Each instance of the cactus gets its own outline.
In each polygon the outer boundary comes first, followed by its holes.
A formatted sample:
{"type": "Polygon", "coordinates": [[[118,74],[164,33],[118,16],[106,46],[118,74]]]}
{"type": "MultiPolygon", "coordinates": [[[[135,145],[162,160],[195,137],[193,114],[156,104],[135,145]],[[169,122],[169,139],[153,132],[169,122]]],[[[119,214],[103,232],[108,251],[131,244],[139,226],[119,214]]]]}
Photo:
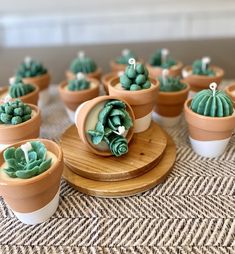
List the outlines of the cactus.
{"type": "Polygon", "coordinates": [[[130,58],[134,58],[137,59],[136,55],[131,51],[127,49],[124,49],[122,52],[122,56],[117,57],[115,61],[116,63],[120,64],[127,65],[130,58]]]}
{"type": "Polygon", "coordinates": [[[195,60],[192,65],[192,73],[195,75],[213,76],[215,76],[215,72],[210,67],[210,58],[206,57],[203,58],[198,60],[195,60]]]}
{"type": "Polygon", "coordinates": [[[76,74],[80,72],[88,74],[89,73],[93,72],[97,70],[97,66],[93,59],[87,56],[85,56],[84,52],[79,52],[77,58],[73,60],[70,66],[70,71],[76,74]]]}
{"type": "Polygon", "coordinates": [[[44,67],[41,63],[34,60],[29,57],[26,57],[23,63],[21,63],[16,73],[16,77],[17,76],[24,78],[35,77],[43,75],[47,73],[48,72],[46,68],[44,68],[44,67]]]}
{"type": "Polygon", "coordinates": [[[123,75],[120,76],[120,82],[122,86],[122,88],[126,90],[135,91],[143,89],[147,89],[151,87],[151,83],[149,80],[149,75],[148,71],[144,65],[140,63],[136,63],[134,58],[130,58],[132,59],[129,59],[129,63],[131,63],[131,65],[127,67],[123,75]]]}
{"type": "Polygon", "coordinates": [[[10,84],[9,93],[11,97],[12,98],[16,98],[24,96],[34,91],[35,89],[35,87],[30,84],[24,84],[21,77],[17,77],[13,80],[10,80],[10,84]]]}
{"type": "Polygon", "coordinates": [[[180,81],[180,77],[173,77],[168,75],[169,73],[168,69],[164,69],[161,76],[158,78],[160,83],[160,91],[163,92],[173,92],[180,91],[186,88],[186,85],[180,81]]]}
{"type": "Polygon", "coordinates": [[[191,107],[192,111],[198,114],[211,117],[224,117],[229,116],[233,114],[233,104],[230,98],[225,92],[220,90],[216,90],[217,86],[215,82],[210,85],[210,89],[206,89],[201,91],[196,94],[191,103],[191,107]]]}
{"type": "Polygon", "coordinates": [[[50,168],[52,162],[52,158],[48,159],[46,158],[47,154],[47,150],[44,144],[38,141],[32,141],[34,142],[29,142],[17,148],[13,147],[8,148],[5,150],[3,155],[8,167],[4,169],[5,172],[9,177],[14,178],[28,179],[41,174],[50,168]],[[29,149],[23,149],[27,147],[29,149]]]}
{"type": "Polygon", "coordinates": [[[103,141],[108,145],[110,150],[112,154],[116,156],[120,156],[128,152],[128,144],[127,140],[124,136],[127,131],[133,126],[132,120],[129,114],[126,110],[126,106],[124,102],[117,100],[110,100],[104,105],[103,109],[99,113],[98,117],[98,121],[96,125],[95,130],[88,130],[88,134],[89,134],[91,138],[91,142],[95,145],[99,144],[103,141]]]}
{"type": "Polygon", "coordinates": [[[160,67],[166,69],[168,69],[173,66],[176,65],[176,61],[172,58],[169,55],[169,51],[166,49],[159,49],[150,57],[149,62],[150,65],[156,67],[160,67]]]}
{"type": "Polygon", "coordinates": [[[73,91],[77,91],[89,89],[90,87],[91,82],[87,80],[86,79],[84,74],[82,73],[78,73],[77,76],[77,78],[69,81],[68,84],[68,90],[73,91]]]}
{"type": "Polygon", "coordinates": [[[4,103],[5,104],[0,105],[0,124],[5,124],[16,125],[31,119],[32,109],[28,105],[23,103],[21,100],[17,99],[17,100],[4,103]]]}

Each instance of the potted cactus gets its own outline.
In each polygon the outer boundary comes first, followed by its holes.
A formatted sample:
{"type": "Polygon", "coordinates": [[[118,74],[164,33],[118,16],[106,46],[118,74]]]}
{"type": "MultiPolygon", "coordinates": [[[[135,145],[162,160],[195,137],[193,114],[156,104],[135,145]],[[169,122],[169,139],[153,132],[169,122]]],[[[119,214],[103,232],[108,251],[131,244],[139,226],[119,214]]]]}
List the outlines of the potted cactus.
{"type": "Polygon", "coordinates": [[[225,92],[226,92],[233,102],[233,106],[235,107],[235,83],[233,83],[231,84],[225,88],[225,92]]]}
{"type": "Polygon", "coordinates": [[[138,60],[138,59],[134,52],[128,49],[123,49],[122,52],[121,56],[118,57],[110,62],[110,65],[112,72],[126,71],[125,70],[128,65],[128,62],[130,58],[134,58],[134,59],[138,60]]]}
{"type": "Polygon", "coordinates": [[[151,121],[151,115],[155,102],[158,90],[159,82],[149,77],[148,71],[144,65],[140,63],[136,63],[135,59],[131,58],[129,61],[130,65],[126,69],[124,74],[119,78],[115,78],[110,82],[109,87],[109,94],[112,96],[116,96],[127,101],[131,106],[133,110],[135,115],[135,120],[134,127],[136,133],[144,131],[148,129],[150,125],[151,121]]]}
{"type": "Polygon", "coordinates": [[[27,104],[23,103],[19,98],[14,101],[6,101],[0,105],[0,150],[1,150],[15,142],[29,138],[35,138],[39,137],[41,120],[40,111],[37,106],[31,104],[27,104]]]}
{"type": "Polygon", "coordinates": [[[34,60],[30,57],[25,57],[24,62],[20,64],[20,65],[17,70],[16,75],[22,78],[24,83],[27,84],[32,84],[38,87],[40,91],[39,96],[39,106],[43,106],[47,104],[49,101],[49,92],[48,90],[50,82],[50,74],[49,74],[47,69],[39,62],[35,60],[34,60]]]}
{"type": "Polygon", "coordinates": [[[189,91],[189,85],[183,80],[178,77],[169,76],[169,69],[164,69],[161,77],[159,77],[160,86],[159,91],[156,98],[156,103],[153,114],[153,118],[161,124],[166,127],[171,127],[175,125],[179,122],[183,109],[184,103],[187,99],[189,91]]]}
{"type": "Polygon", "coordinates": [[[233,130],[235,127],[235,116],[232,102],[228,95],[224,91],[216,90],[218,84],[214,83],[210,83],[210,89],[206,89],[199,92],[195,95],[193,99],[189,99],[185,102],[184,109],[186,122],[188,123],[189,134],[189,138],[193,149],[197,154],[210,158],[220,156],[224,152],[233,132],[233,130]]]}
{"type": "Polygon", "coordinates": [[[78,54],[77,58],[74,59],[70,65],[70,67],[68,71],[66,71],[66,76],[68,80],[75,79],[76,75],[76,74],[80,72],[85,74],[90,78],[94,78],[100,80],[102,72],[101,68],[97,67],[97,65],[93,59],[87,56],[86,56],[84,51],[79,51],[78,54]]]}
{"type": "Polygon", "coordinates": [[[26,84],[23,82],[21,77],[13,77],[9,79],[10,87],[6,86],[1,88],[0,91],[0,97],[4,102],[4,98],[9,97],[14,99],[18,98],[21,99],[22,102],[37,105],[39,96],[39,89],[37,86],[30,84],[26,84]]]}
{"type": "Polygon", "coordinates": [[[168,49],[163,48],[158,50],[150,57],[150,58],[146,66],[149,71],[150,75],[155,78],[156,78],[162,75],[163,68],[164,69],[168,69],[169,71],[169,75],[172,76],[179,76],[181,75],[181,71],[183,67],[183,64],[179,61],[177,61],[170,57],[170,53],[168,49]]]}
{"type": "Polygon", "coordinates": [[[192,66],[188,66],[184,67],[182,71],[182,75],[184,79],[190,86],[192,92],[190,93],[193,95],[197,92],[208,88],[210,84],[214,82],[218,85],[220,84],[222,80],[224,75],[224,71],[223,69],[213,65],[211,65],[211,59],[208,57],[203,57],[202,59],[196,60],[193,62],[192,66]]]}
{"type": "Polygon", "coordinates": [[[70,120],[74,122],[74,117],[75,111],[80,104],[88,100],[90,100],[98,96],[99,96],[99,84],[98,80],[86,77],[83,73],[78,73],[76,79],[71,80],[67,81],[64,81],[60,84],[59,89],[60,96],[64,103],[66,107],[66,110],[70,119],[70,120]]]}
{"type": "Polygon", "coordinates": [[[118,98],[114,96],[101,96],[84,103],[77,109],[75,116],[75,123],[77,127],[79,135],[81,139],[89,148],[93,153],[103,156],[109,156],[113,155],[118,157],[123,155],[128,152],[128,145],[133,135],[133,129],[134,115],[132,110],[129,104],[123,100],[118,98]]]}
{"type": "Polygon", "coordinates": [[[51,217],[58,207],[60,186],[60,182],[63,169],[63,155],[60,146],[50,140],[40,139],[34,140],[25,140],[14,144],[0,153],[0,194],[18,219],[25,224],[36,224],[44,222],[51,217]]]}

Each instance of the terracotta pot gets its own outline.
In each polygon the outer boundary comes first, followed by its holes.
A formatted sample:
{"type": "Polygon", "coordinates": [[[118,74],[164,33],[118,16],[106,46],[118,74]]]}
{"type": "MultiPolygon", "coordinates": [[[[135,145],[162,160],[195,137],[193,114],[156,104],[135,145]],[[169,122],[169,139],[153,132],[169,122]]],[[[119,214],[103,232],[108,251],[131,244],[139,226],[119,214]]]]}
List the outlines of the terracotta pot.
{"type": "MultiPolygon", "coordinates": [[[[19,97],[16,99],[21,99],[22,102],[29,104],[37,105],[38,104],[39,94],[39,88],[35,85],[31,85],[35,87],[35,90],[33,92],[29,93],[24,96],[19,97]]],[[[9,89],[9,86],[5,86],[1,88],[0,89],[0,98],[4,98],[8,93],[9,89]]]]}
{"type": "Polygon", "coordinates": [[[231,84],[225,88],[225,91],[230,97],[232,99],[234,108],[235,108],[235,83],[233,83],[231,84]]]}
{"type": "Polygon", "coordinates": [[[179,122],[182,111],[183,111],[184,103],[187,99],[190,87],[189,86],[184,80],[180,81],[186,85],[186,86],[183,90],[179,91],[171,92],[163,92],[159,91],[156,98],[156,104],[154,110],[153,117],[161,124],[166,127],[171,127],[175,125],[179,122]]]}
{"type": "Polygon", "coordinates": [[[111,61],[110,62],[110,67],[112,72],[114,72],[125,71],[125,70],[128,65],[126,64],[121,64],[117,63],[113,60],[111,61]]]}
{"type": "Polygon", "coordinates": [[[68,82],[66,81],[64,81],[60,84],[59,89],[60,96],[66,107],[66,110],[72,122],[73,121],[74,123],[74,118],[75,112],[78,106],[82,103],[88,100],[90,100],[98,96],[99,96],[99,82],[98,80],[89,78],[88,80],[94,85],[94,86],[89,89],[78,91],[70,91],[67,89],[66,88],[68,84],[68,82]]]}
{"type": "Polygon", "coordinates": [[[213,82],[216,82],[218,86],[220,84],[224,76],[224,70],[216,66],[213,66],[212,64],[211,68],[215,71],[216,75],[212,77],[208,76],[200,75],[193,75],[189,74],[192,73],[192,66],[185,66],[187,67],[183,68],[182,73],[184,80],[190,85],[190,89],[194,92],[198,92],[204,89],[208,89],[210,84],[213,82]]]}
{"type": "MultiPolygon", "coordinates": [[[[90,139],[89,134],[86,133],[86,127],[88,118],[91,113],[97,106],[101,105],[106,101],[110,100],[115,99],[123,101],[126,105],[127,109],[126,109],[130,116],[133,120],[135,119],[133,111],[129,104],[124,100],[116,96],[101,96],[86,102],[81,105],[80,106],[76,111],[75,116],[75,123],[78,130],[79,137],[80,137],[83,143],[87,145],[90,150],[94,153],[103,156],[110,156],[113,154],[109,151],[105,151],[99,150],[91,143],[90,139]]],[[[134,128],[132,126],[128,131],[126,138],[127,138],[128,144],[131,140],[134,132],[134,128]]]]}
{"type": "MultiPolygon", "coordinates": [[[[56,160],[47,171],[39,175],[29,179],[17,179],[15,180],[3,178],[0,177],[0,194],[8,205],[12,210],[18,219],[27,224],[34,224],[41,223],[50,218],[56,210],[58,206],[59,198],[60,182],[64,164],[63,163],[63,157],[62,150],[59,145],[52,141],[44,139],[32,139],[26,140],[13,144],[14,147],[18,147],[25,143],[29,141],[41,141],[46,146],[47,150],[51,152],[56,156],[56,160]]],[[[4,164],[3,151],[0,154],[0,165],[4,164]]]]}
{"type": "Polygon", "coordinates": [[[41,119],[41,115],[40,111],[38,107],[32,104],[27,104],[33,109],[31,110],[35,111],[35,115],[29,120],[25,122],[15,125],[8,125],[0,124],[0,150],[3,149],[12,144],[26,139],[37,138],[39,137],[40,131],[41,119]]]}
{"type": "MultiPolygon", "coordinates": [[[[96,71],[89,73],[86,74],[85,72],[85,74],[87,77],[92,78],[99,80],[101,79],[102,71],[102,69],[101,68],[97,68],[96,71]]],[[[69,70],[67,70],[65,74],[67,79],[70,80],[72,80],[76,78],[76,74],[75,74],[69,70]]]]}
{"type": "MultiPolygon", "coordinates": [[[[150,75],[155,78],[157,78],[161,76],[162,76],[162,74],[163,68],[161,67],[156,66],[152,66],[148,63],[146,63],[146,66],[148,70],[150,75]]],[[[182,62],[180,62],[178,61],[176,65],[173,66],[168,69],[169,71],[169,76],[175,76],[173,77],[180,76],[181,76],[181,73],[183,66],[182,62]]]]}
{"type": "Polygon", "coordinates": [[[103,83],[104,89],[107,95],[109,93],[108,88],[108,86],[110,82],[113,78],[118,77],[118,72],[112,72],[108,73],[102,76],[101,81],[102,85],[103,83]]]}
{"type": "Polygon", "coordinates": [[[120,83],[119,78],[120,77],[112,79],[109,85],[109,94],[112,96],[116,96],[127,101],[131,106],[134,112],[135,118],[135,133],[143,132],[144,131],[148,129],[151,123],[151,114],[153,109],[155,105],[155,101],[157,96],[159,85],[159,81],[158,81],[154,79],[150,78],[152,85],[149,89],[145,89],[136,91],[131,91],[118,88],[114,87],[120,83]]]}
{"type": "Polygon", "coordinates": [[[210,117],[197,114],[193,112],[190,108],[191,103],[192,99],[188,99],[184,105],[184,110],[186,122],[188,123],[188,127],[190,136],[190,141],[194,151],[198,154],[202,156],[209,157],[217,157],[223,153],[230,139],[232,134],[235,127],[235,113],[231,116],[225,117],[210,117]]]}

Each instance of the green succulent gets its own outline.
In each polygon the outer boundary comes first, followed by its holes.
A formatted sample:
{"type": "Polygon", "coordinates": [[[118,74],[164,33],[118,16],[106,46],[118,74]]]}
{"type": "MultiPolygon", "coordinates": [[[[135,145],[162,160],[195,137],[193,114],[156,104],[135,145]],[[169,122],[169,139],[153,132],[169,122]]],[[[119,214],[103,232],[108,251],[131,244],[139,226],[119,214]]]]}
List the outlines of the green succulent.
{"type": "Polygon", "coordinates": [[[16,98],[24,96],[34,91],[35,89],[35,87],[33,85],[29,84],[24,84],[21,77],[16,77],[16,78],[13,84],[11,84],[9,89],[9,93],[11,97],[12,98],[16,98]]]}
{"type": "Polygon", "coordinates": [[[83,52],[79,52],[79,54],[77,58],[73,60],[70,66],[70,71],[74,73],[75,74],[80,73],[78,72],[85,73],[89,73],[93,72],[97,70],[97,66],[94,60],[91,58],[87,56],[85,56],[83,52]]]}
{"type": "Polygon", "coordinates": [[[131,118],[128,112],[127,112],[125,103],[119,100],[109,100],[104,106],[100,112],[99,111],[98,119],[95,130],[88,130],[88,134],[89,134],[91,138],[91,142],[95,145],[99,144],[103,141],[108,145],[110,150],[112,154],[116,156],[120,156],[128,152],[128,143],[126,138],[121,135],[124,133],[120,133],[120,128],[126,131],[132,127],[133,123],[131,118]]]}
{"type": "Polygon", "coordinates": [[[213,76],[215,76],[215,72],[211,69],[209,64],[207,64],[205,69],[203,69],[203,63],[202,59],[198,59],[200,60],[195,60],[192,65],[192,73],[195,75],[213,76]]]}
{"type": "Polygon", "coordinates": [[[0,105],[0,124],[5,124],[16,125],[31,119],[32,109],[28,105],[23,103],[20,99],[17,99],[17,100],[4,103],[5,104],[0,105]]]}
{"type": "Polygon", "coordinates": [[[14,178],[28,179],[41,174],[50,168],[52,162],[52,158],[46,160],[47,150],[44,144],[38,141],[33,141],[35,142],[30,142],[32,148],[28,153],[28,161],[26,160],[24,152],[21,147],[15,148],[16,147],[11,147],[6,149],[3,154],[5,162],[6,162],[8,167],[4,169],[5,172],[9,177],[14,178]]]}
{"type": "Polygon", "coordinates": [[[162,50],[164,49],[160,49],[156,51],[149,59],[149,63],[151,66],[165,68],[163,69],[168,69],[173,66],[176,65],[176,61],[172,58],[168,56],[165,62],[162,62],[162,50]]]}
{"type": "Polygon", "coordinates": [[[77,79],[69,80],[68,85],[68,90],[72,91],[76,91],[85,90],[90,88],[91,82],[87,80],[86,79],[85,77],[81,79],[77,79]]]}
{"type": "Polygon", "coordinates": [[[186,88],[186,86],[185,84],[181,82],[180,77],[176,77],[168,76],[164,79],[161,75],[158,79],[159,79],[160,85],[160,91],[165,92],[173,92],[180,91],[186,88]]]}
{"type": "Polygon", "coordinates": [[[127,67],[124,73],[120,78],[120,82],[122,86],[125,90],[128,90],[135,91],[143,89],[147,89],[151,87],[151,83],[149,79],[149,74],[147,69],[143,64],[139,63],[137,63],[135,67],[133,64],[132,64],[127,67]]]}
{"type": "Polygon", "coordinates": [[[127,65],[130,58],[135,58],[137,61],[137,58],[135,54],[133,54],[135,53],[127,49],[125,49],[124,51],[123,49],[122,56],[117,57],[115,61],[117,62],[115,63],[127,65]]]}
{"type": "Polygon", "coordinates": [[[30,58],[26,58],[24,62],[21,63],[16,73],[16,77],[17,76],[24,78],[35,77],[43,75],[47,73],[48,72],[46,68],[39,62],[30,58]]]}

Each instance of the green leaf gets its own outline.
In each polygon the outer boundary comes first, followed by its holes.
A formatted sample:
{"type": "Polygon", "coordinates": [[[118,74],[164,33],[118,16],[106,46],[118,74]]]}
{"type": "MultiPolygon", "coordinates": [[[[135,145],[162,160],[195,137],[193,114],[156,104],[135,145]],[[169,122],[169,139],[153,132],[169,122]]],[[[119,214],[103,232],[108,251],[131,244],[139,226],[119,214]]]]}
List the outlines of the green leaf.
{"type": "Polygon", "coordinates": [[[123,112],[125,113],[125,118],[124,118],[122,123],[126,130],[127,129],[128,129],[132,127],[133,125],[132,119],[131,118],[128,112],[127,111],[123,112]]]}
{"type": "Polygon", "coordinates": [[[94,136],[98,136],[103,134],[95,130],[88,130],[88,134],[93,137],[94,136]]]}
{"type": "Polygon", "coordinates": [[[110,106],[105,106],[100,112],[98,116],[98,120],[104,125],[106,123],[107,119],[108,116],[113,107],[112,105],[108,105],[110,106]]]}
{"type": "Polygon", "coordinates": [[[37,166],[32,169],[30,170],[21,170],[16,172],[16,176],[19,178],[23,179],[27,179],[32,177],[38,175],[39,169],[39,167],[37,166]]]}
{"type": "Polygon", "coordinates": [[[7,148],[4,152],[3,156],[5,161],[9,159],[15,158],[15,148],[13,147],[9,147],[11,148],[7,148]]]}
{"type": "Polygon", "coordinates": [[[9,159],[5,162],[7,162],[8,167],[13,168],[17,170],[18,169],[18,165],[17,164],[16,159],[9,159]]]}
{"type": "Polygon", "coordinates": [[[102,140],[104,136],[104,133],[103,135],[95,136],[94,136],[91,138],[92,142],[94,145],[98,145],[102,140]]]}
{"type": "Polygon", "coordinates": [[[120,117],[125,118],[125,113],[123,111],[125,110],[117,109],[113,109],[110,114],[110,116],[122,116],[120,117]]]}
{"type": "Polygon", "coordinates": [[[104,136],[106,137],[113,133],[112,129],[111,129],[107,127],[106,127],[104,131],[104,136]]]}
{"type": "Polygon", "coordinates": [[[103,134],[104,132],[104,124],[103,126],[102,122],[98,121],[95,128],[96,130],[97,131],[103,134]]]}
{"type": "Polygon", "coordinates": [[[31,151],[28,153],[29,161],[33,161],[37,160],[37,153],[35,151],[31,151]]]}
{"type": "Polygon", "coordinates": [[[18,163],[26,160],[25,159],[25,158],[23,150],[19,147],[15,150],[15,156],[16,160],[18,163]]]}
{"type": "Polygon", "coordinates": [[[44,172],[49,168],[50,168],[52,160],[51,158],[47,160],[42,163],[39,168],[39,174],[43,173],[44,172]]]}
{"type": "Polygon", "coordinates": [[[116,126],[120,126],[121,125],[121,121],[119,116],[113,116],[111,122],[112,120],[113,125],[116,126]]]}

